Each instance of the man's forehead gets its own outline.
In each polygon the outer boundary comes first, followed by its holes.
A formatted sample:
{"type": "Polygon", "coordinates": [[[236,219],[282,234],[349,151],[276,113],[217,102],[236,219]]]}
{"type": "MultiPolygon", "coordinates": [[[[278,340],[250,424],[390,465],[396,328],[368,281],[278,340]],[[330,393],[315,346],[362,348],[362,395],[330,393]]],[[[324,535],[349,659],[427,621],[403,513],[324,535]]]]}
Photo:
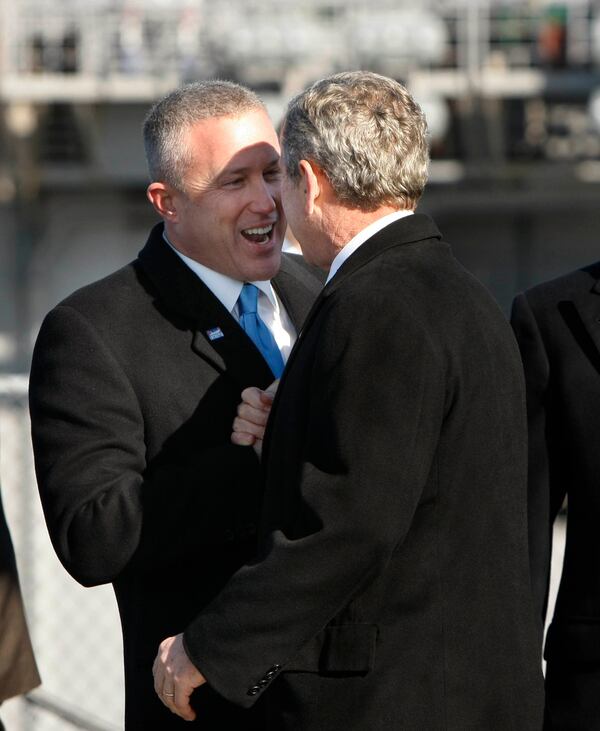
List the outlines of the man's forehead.
{"type": "Polygon", "coordinates": [[[269,141],[278,140],[276,131],[266,111],[260,108],[254,108],[238,114],[214,116],[199,120],[191,124],[190,129],[191,133],[210,138],[218,138],[224,136],[228,138],[263,137],[269,141]]]}
{"type": "Polygon", "coordinates": [[[196,166],[196,174],[200,169],[214,181],[226,175],[243,174],[251,171],[264,170],[279,163],[280,153],[279,142],[271,121],[264,110],[257,108],[238,115],[217,116],[202,120],[192,125],[188,131],[188,141],[193,162],[196,166]]]}
{"type": "Polygon", "coordinates": [[[243,173],[248,171],[257,166],[266,167],[278,165],[280,158],[279,151],[274,148],[267,142],[254,145],[237,151],[227,163],[225,167],[226,171],[232,173],[243,173]]]}

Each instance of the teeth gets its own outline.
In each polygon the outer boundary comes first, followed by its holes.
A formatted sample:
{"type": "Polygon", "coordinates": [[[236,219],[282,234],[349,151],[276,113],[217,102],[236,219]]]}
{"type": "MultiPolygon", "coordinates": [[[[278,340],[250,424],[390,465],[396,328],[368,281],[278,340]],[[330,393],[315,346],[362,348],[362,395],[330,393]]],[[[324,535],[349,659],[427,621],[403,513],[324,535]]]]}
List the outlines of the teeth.
{"type": "Polygon", "coordinates": [[[262,235],[270,233],[273,228],[273,224],[265,227],[253,228],[245,229],[244,232],[250,235],[262,235]]]}

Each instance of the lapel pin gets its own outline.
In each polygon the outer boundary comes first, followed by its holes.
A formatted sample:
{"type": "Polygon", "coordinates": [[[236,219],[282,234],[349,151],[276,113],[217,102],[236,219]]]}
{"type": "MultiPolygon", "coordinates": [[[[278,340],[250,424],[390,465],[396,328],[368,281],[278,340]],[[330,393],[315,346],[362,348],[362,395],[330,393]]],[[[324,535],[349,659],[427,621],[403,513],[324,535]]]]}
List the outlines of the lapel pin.
{"type": "Polygon", "coordinates": [[[215,327],[205,331],[210,341],[213,341],[225,337],[220,327],[215,327]]]}

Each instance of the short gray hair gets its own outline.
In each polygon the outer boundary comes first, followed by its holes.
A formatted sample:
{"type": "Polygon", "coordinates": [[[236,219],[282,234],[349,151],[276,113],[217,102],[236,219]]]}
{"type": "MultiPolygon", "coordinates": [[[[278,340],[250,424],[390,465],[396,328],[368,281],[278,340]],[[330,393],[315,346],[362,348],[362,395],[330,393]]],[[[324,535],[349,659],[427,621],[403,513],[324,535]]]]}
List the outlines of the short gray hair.
{"type": "Polygon", "coordinates": [[[371,72],[357,71],[336,74],[316,82],[289,102],[283,124],[282,135],[283,157],[288,176],[296,181],[300,177],[299,162],[303,159],[313,162],[321,168],[327,176],[337,197],[345,203],[364,210],[373,210],[383,205],[405,208],[414,208],[427,182],[429,159],[425,116],[405,87],[391,79],[371,72]]]}
{"type": "Polygon", "coordinates": [[[193,161],[193,151],[187,147],[184,141],[185,132],[196,123],[209,118],[232,116],[238,116],[255,109],[265,109],[263,102],[254,92],[238,84],[224,80],[207,80],[188,84],[168,94],[154,105],[149,111],[143,123],[143,137],[148,169],[151,180],[165,182],[180,190],[184,191],[184,178],[189,166],[193,161]]]}

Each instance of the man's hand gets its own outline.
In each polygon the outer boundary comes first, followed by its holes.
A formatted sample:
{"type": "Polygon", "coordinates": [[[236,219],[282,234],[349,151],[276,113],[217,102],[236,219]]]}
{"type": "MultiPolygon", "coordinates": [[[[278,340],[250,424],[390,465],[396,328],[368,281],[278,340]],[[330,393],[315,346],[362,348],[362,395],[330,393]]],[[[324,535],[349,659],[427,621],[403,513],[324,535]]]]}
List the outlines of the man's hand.
{"type": "Polygon", "coordinates": [[[174,713],[186,720],[191,721],[197,717],[189,702],[193,690],[206,682],[205,678],[191,662],[188,657],[183,646],[183,634],[173,637],[167,638],[160,644],[158,653],[153,666],[154,688],[161,701],[174,713]]]}
{"type": "Polygon", "coordinates": [[[255,387],[246,388],[241,394],[242,400],[237,409],[237,416],[234,420],[231,441],[235,444],[241,446],[253,446],[260,458],[265,429],[279,380],[276,380],[264,391],[255,387]]]}

